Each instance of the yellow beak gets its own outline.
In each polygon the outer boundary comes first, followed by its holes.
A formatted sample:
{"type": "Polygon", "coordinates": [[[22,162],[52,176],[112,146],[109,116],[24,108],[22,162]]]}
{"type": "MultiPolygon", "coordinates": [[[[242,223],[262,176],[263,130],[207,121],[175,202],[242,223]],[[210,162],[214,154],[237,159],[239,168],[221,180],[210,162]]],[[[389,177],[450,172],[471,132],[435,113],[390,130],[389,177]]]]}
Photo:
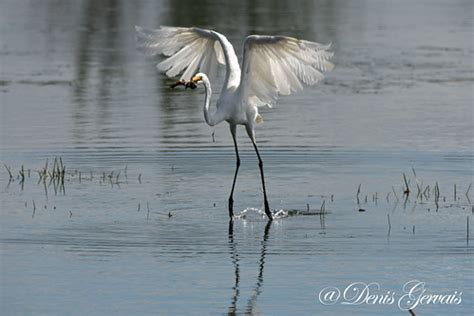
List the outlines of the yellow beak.
{"type": "Polygon", "coordinates": [[[201,76],[200,76],[195,76],[190,80],[195,83],[203,79],[202,78],[201,76]]]}

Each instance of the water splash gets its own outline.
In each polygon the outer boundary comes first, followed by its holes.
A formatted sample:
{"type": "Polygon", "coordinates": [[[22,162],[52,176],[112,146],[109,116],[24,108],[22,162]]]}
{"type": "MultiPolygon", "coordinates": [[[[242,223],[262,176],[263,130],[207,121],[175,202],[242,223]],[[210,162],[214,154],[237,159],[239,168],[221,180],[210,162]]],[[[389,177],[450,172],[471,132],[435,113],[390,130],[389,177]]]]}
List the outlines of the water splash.
{"type": "MultiPolygon", "coordinates": [[[[255,208],[246,208],[233,216],[237,219],[249,219],[256,218],[261,219],[266,217],[265,211],[263,209],[255,208]]],[[[290,212],[288,210],[284,210],[280,209],[281,210],[272,210],[272,215],[273,219],[278,219],[285,218],[289,216],[290,216],[290,212]]]]}

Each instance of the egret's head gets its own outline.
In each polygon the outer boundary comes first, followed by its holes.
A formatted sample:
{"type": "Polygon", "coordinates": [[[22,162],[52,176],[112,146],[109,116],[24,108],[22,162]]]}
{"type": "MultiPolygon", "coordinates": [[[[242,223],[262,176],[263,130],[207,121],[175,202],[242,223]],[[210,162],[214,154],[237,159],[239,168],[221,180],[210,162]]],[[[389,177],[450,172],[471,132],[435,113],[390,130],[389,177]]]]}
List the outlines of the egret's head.
{"type": "Polygon", "coordinates": [[[203,82],[203,77],[206,76],[202,73],[198,73],[192,77],[191,81],[196,84],[204,83],[203,82]]]}

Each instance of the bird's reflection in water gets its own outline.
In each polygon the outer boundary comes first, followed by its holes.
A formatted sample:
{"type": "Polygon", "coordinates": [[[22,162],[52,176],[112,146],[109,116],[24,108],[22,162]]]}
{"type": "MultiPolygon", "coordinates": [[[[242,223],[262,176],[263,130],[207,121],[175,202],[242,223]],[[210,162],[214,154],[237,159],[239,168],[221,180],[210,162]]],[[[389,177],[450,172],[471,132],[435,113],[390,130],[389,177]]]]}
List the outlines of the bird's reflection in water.
{"type": "Polygon", "coordinates": [[[235,315],[237,308],[237,301],[239,294],[240,269],[239,258],[237,251],[236,246],[234,239],[233,228],[233,220],[230,220],[229,223],[228,236],[229,240],[230,252],[235,273],[235,283],[233,289],[233,294],[230,306],[229,307],[229,315],[235,315]]]}
{"type": "MultiPolygon", "coordinates": [[[[263,280],[263,274],[267,249],[267,242],[272,222],[273,221],[268,221],[265,227],[263,239],[261,243],[261,247],[259,263],[259,270],[256,283],[252,295],[249,299],[244,313],[247,314],[254,314],[254,309],[256,305],[258,297],[262,292],[263,280]]],[[[235,273],[234,274],[235,281],[233,289],[233,293],[228,311],[228,315],[238,315],[237,302],[239,296],[240,268],[239,256],[234,238],[233,223],[232,219],[229,223],[228,237],[229,239],[230,252],[235,273]]]]}

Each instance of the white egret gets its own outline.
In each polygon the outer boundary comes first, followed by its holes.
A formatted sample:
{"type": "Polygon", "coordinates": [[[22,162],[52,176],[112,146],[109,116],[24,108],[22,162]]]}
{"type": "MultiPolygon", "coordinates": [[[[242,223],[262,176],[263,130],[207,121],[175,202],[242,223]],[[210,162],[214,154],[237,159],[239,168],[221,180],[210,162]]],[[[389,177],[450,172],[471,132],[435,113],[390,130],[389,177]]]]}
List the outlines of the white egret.
{"type": "Polygon", "coordinates": [[[236,125],[244,125],[258,158],[263,192],[265,213],[271,221],[272,215],[267,198],[263,168],[263,163],[256,144],[254,125],[263,121],[258,109],[263,106],[271,107],[276,101],[279,95],[287,95],[302,90],[305,85],[312,86],[325,77],[321,73],[333,69],[333,64],[329,61],[334,54],[327,49],[331,46],[284,36],[270,36],[252,35],[245,38],[241,70],[234,48],[224,35],[214,31],[193,27],[168,27],[162,26],[158,29],[146,29],[136,26],[138,44],[144,52],[152,56],[161,54],[168,57],[157,65],[158,70],[165,72],[168,77],[174,77],[181,74],[180,80],[174,86],[181,84],[194,88],[197,83],[205,86],[204,119],[208,125],[213,126],[225,120],[230,124],[230,131],[233,139],[236,157],[236,168],[228,203],[229,217],[233,219],[233,195],[240,163],[236,134],[236,125]],[[210,110],[210,101],[212,93],[210,78],[214,78],[219,64],[225,66],[226,71],[222,89],[214,109],[210,110]]]}

